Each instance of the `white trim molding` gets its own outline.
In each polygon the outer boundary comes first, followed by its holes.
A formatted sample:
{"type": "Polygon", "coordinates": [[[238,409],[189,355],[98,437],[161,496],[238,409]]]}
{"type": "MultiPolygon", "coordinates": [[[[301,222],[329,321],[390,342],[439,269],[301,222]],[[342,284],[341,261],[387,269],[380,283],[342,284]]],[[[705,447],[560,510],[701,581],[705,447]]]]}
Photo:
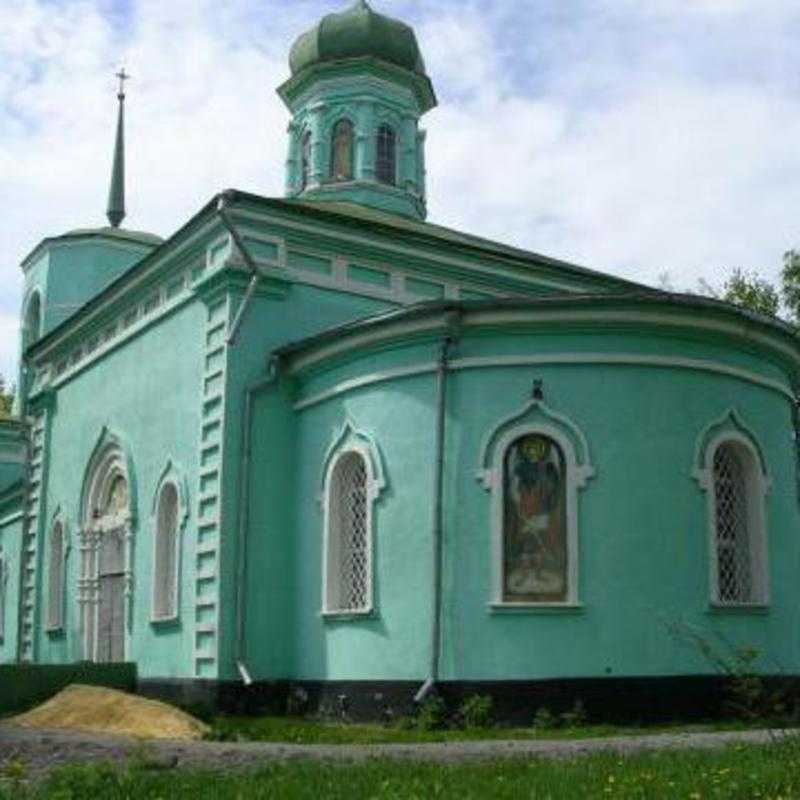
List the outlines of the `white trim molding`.
{"type": "Polygon", "coordinates": [[[47,618],[46,631],[51,634],[62,634],[66,629],[67,603],[67,570],[68,558],[71,548],[67,522],[60,505],[53,515],[48,529],[47,550],[48,567],[47,598],[47,618]],[[60,537],[60,547],[57,560],[54,554],[55,542],[55,534],[58,529],[60,537]],[[58,583],[54,584],[54,569],[59,569],[58,583]]]}
{"type": "Polygon", "coordinates": [[[2,546],[0,546],[0,645],[4,644],[6,636],[6,619],[7,597],[7,590],[9,574],[9,570],[8,561],[4,554],[2,546]]]}
{"type": "Polygon", "coordinates": [[[181,598],[182,547],[183,537],[189,515],[189,493],[185,473],[181,466],[169,458],[161,473],[154,493],[151,511],[152,525],[151,598],[150,621],[153,625],[177,622],[180,618],[181,598]],[[155,612],[160,604],[157,597],[159,582],[159,555],[158,540],[161,533],[159,529],[159,515],[162,492],[169,486],[173,487],[176,497],[176,516],[175,523],[172,586],[172,607],[167,614],[159,615],[155,612]]]}
{"type": "Polygon", "coordinates": [[[381,453],[372,436],[358,429],[351,420],[347,420],[335,434],[323,460],[321,502],[323,514],[322,603],[322,615],[326,618],[343,620],[363,618],[374,614],[375,606],[374,587],[374,532],[375,522],[374,505],[387,485],[381,453]],[[336,487],[337,469],[345,457],[356,455],[363,463],[365,474],[365,502],[364,515],[365,557],[366,562],[365,573],[364,602],[356,608],[340,602],[341,578],[338,574],[340,565],[337,543],[333,541],[336,513],[331,496],[336,487]]]}
{"type": "Polygon", "coordinates": [[[701,431],[696,442],[692,475],[707,498],[709,601],[711,608],[728,609],[762,609],[769,605],[768,545],[765,500],[771,489],[772,484],[762,446],[736,409],[731,408],[701,431]],[[749,596],[738,600],[724,599],[721,595],[719,581],[720,566],[719,561],[720,546],[719,521],[717,515],[717,482],[714,469],[715,457],[722,446],[730,446],[738,456],[744,471],[745,513],[747,533],[749,583],[749,596]]]}
{"type": "Polygon", "coordinates": [[[595,474],[587,439],[579,427],[567,417],[551,410],[542,400],[532,399],[520,409],[502,420],[485,436],[476,477],[486,490],[491,492],[491,528],[492,598],[488,607],[494,612],[504,609],[555,610],[561,608],[581,608],[578,591],[579,577],[579,511],[578,494],[595,474]],[[521,437],[537,433],[554,441],[560,448],[566,467],[567,591],[565,602],[509,602],[504,600],[503,583],[504,521],[504,486],[503,473],[506,453],[509,447],[521,437]]]}

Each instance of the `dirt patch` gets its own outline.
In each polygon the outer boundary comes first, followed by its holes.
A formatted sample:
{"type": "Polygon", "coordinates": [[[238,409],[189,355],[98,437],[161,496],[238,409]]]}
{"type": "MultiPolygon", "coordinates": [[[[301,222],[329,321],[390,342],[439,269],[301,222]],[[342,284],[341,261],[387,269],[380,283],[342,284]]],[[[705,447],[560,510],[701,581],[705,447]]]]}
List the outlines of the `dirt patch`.
{"type": "Polygon", "coordinates": [[[200,740],[208,730],[208,726],[186,713],[166,704],[116,690],[99,687],[75,684],[67,687],[45,703],[25,713],[4,721],[6,725],[39,730],[66,730],[140,737],[149,739],[200,740]]]}

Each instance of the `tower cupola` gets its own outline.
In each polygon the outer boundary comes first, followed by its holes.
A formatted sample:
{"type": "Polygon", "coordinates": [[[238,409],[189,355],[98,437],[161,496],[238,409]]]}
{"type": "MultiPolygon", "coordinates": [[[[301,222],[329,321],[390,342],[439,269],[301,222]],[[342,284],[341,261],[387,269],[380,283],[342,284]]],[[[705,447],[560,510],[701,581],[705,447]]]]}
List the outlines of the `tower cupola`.
{"type": "Polygon", "coordinates": [[[289,150],[286,193],[289,197],[308,200],[352,202],[423,220],[426,216],[425,133],[419,126],[420,117],[436,106],[436,99],[414,31],[405,23],[377,13],[363,0],[359,0],[343,12],[329,14],[296,41],[290,52],[291,78],[277,90],[294,117],[289,127],[289,150]]]}

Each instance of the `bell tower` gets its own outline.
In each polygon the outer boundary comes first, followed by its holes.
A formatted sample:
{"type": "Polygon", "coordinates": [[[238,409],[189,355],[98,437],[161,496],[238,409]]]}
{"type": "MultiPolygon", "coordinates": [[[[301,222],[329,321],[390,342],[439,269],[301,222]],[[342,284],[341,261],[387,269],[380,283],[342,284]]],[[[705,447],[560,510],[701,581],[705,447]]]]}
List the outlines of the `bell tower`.
{"type": "Polygon", "coordinates": [[[425,132],[420,127],[420,117],[436,106],[436,98],[413,30],[408,25],[375,12],[365,0],[360,0],[343,12],[329,14],[296,41],[290,53],[291,78],[277,90],[291,112],[286,182],[287,197],[311,201],[333,201],[355,203],[418,219],[426,218],[425,132]]]}

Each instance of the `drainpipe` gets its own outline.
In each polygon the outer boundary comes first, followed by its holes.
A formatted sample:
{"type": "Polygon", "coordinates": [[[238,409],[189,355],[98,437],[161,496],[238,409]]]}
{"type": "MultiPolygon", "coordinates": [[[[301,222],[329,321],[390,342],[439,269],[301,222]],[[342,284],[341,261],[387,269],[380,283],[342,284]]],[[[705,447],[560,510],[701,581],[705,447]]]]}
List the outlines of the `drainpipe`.
{"type": "Polygon", "coordinates": [[[236,632],[235,651],[236,665],[243,682],[248,687],[253,681],[245,662],[246,658],[245,635],[247,545],[249,525],[250,476],[252,445],[251,429],[253,398],[259,393],[271,387],[277,382],[279,375],[279,361],[273,357],[269,363],[267,375],[248,387],[245,394],[244,412],[242,418],[242,451],[240,473],[239,514],[239,527],[237,541],[236,617],[236,632]]]}
{"type": "Polygon", "coordinates": [[[456,311],[448,316],[447,323],[448,331],[441,343],[436,372],[436,419],[434,459],[434,495],[432,529],[433,551],[433,603],[431,627],[430,662],[429,675],[414,697],[416,703],[422,703],[434,688],[439,679],[441,645],[442,639],[442,593],[443,537],[443,492],[446,424],[447,376],[452,348],[458,337],[457,329],[461,311],[456,311]]]}
{"type": "Polygon", "coordinates": [[[229,233],[234,244],[251,273],[251,278],[242,301],[232,323],[227,339],[227,346],[235,345],[240,328],[257,287],[259,280],[262,276],[260,269],[250,255],[241,238],[225,210],[229,197],[229,193],[223,193],[219,198],[217,208],[218,216],[229,233]]]}

